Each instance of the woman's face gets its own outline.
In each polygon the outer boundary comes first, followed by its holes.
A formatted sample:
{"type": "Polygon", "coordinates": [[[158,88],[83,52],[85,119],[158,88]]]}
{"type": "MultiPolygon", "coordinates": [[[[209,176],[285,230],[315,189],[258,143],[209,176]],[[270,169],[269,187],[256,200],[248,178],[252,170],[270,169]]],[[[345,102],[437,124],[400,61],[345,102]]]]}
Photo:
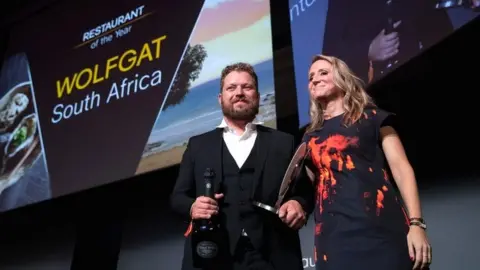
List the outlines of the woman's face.
{"type": "Polygon", "coordinates": [[[309,83],[308,85],[311,97],[315,100],[324,99],[338,94],[338,90],[335,85],[333,75],[332,69],[332,65],[328,62],[324,60],[318,60],[311,65],[309,72],[309,83]]]}

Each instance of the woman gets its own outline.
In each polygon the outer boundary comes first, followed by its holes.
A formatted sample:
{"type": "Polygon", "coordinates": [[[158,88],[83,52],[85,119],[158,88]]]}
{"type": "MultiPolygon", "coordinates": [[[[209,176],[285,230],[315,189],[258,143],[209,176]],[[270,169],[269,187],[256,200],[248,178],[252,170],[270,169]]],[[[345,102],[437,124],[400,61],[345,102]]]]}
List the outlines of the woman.
{"type": "Polygon", "coordinates": [[[407,159],[401,142],[393,126],[393,115],[377,108],[363,89],[361,80],[355,76],[343,61],[334,57],[319,55],[314,57],[309,72],[310,109],[311,123],[304,138],[311,150],[309,171],[315,175],[316,191],[316,207],[314,212],[316,224],[315,235],[315,249],[316,269],[323,270],[404,270],[428,268],[431,261],[431,249],[425,233],[415,176],[412,168],[407,159]],[[393,185],[388,177],[387,169],[390,169],[408,211],[404,210],[401,199],[397,197],[393,185]]]}

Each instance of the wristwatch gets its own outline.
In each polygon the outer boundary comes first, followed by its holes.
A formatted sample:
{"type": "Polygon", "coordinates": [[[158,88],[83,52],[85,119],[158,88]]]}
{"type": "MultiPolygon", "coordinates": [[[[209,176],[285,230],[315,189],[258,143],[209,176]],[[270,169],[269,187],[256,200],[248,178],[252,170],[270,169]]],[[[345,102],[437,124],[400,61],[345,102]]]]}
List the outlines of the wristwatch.
{"type": "Polygon", "coordinates": [[[417,226],[425,230],[427,229],[427,226],[423,218],[410,218],[409,220],[410,226],[417,226]]]}

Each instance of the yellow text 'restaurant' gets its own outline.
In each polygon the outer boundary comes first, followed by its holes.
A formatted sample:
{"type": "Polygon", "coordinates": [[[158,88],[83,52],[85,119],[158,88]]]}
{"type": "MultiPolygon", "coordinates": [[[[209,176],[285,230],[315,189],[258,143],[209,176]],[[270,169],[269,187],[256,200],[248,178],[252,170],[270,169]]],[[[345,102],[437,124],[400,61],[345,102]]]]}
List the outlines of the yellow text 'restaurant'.
{"type": "Polygon", "coordinates": [[[152,61],[160,58],[162,41],[166,39],[166,35],[156,38],[149,42],[144,43],[140,52],[134,49],[127,50],[120,55],[116,55],[108,59],[107,59],[103,74],[99,73],[100,68],[100,64],[95,64],[93,68],[89,67],[75,73],[70,77],[65,77],[63,81],[59,80],[56,81],[57,96],[60,99],[66,95],[70,95],[74,89],[82,90],[91,85],[96,84],[109,79],[112,70],[117,69],[121,72],[129,72],[132,68],[140,66],[144,60],[152,61]]]}

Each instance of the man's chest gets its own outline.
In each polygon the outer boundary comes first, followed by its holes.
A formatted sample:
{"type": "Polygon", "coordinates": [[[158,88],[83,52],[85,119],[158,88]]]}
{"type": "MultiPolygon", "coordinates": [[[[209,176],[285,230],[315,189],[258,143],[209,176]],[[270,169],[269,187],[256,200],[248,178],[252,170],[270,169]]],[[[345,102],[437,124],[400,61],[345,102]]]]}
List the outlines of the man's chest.
{"type": "Polygon", "coordinates": [[[257,134],[255,133],[248,134],[248,136],[238,136],[234,134],[224,133],[223,139],[228,150],[232,156],[239,167],[243,167],[242,166],[249,156],[255,144],[257,138],[257,134]]]}

